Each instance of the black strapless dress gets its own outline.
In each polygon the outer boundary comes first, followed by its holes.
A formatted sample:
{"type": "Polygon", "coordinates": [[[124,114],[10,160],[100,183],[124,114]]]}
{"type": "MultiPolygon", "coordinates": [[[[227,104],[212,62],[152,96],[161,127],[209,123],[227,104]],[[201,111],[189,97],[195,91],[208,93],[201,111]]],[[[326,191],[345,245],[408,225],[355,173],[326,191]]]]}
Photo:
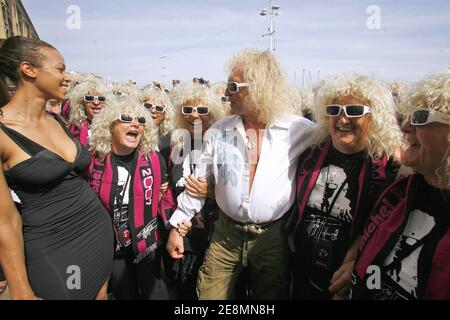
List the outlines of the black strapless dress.
{"type": "MultiPolygon", "coordinates": [[[[26,137],[0,123],[0,128],[31,157],[4,173],[10,189],[14,190],[21,200],[21,210],[26,263],[29,280],[34,293],[44,299],[94,299],[102,286],[107,280],[112,270],[114,237],[111,219],[107,211],[82,177],[83,170],[89,165],[90,159],[88,151],[81,146],[78,141],[74,141],[77,147],[77,156],[74,163],[70,163],[26,137]]],[[[64,129],[70,137],[68,130],[64,129]]]]}

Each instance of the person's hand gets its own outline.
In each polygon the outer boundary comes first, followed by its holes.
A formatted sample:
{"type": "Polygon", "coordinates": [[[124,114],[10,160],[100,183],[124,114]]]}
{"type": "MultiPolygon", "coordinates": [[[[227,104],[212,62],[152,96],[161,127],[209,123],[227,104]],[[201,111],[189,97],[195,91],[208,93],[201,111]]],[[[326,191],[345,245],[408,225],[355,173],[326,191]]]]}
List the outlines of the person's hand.
{"type": "Polygon", "coordinates": [[[165,194],[167,192],[169,184],[170,183],[166,182],[162,184],[160,188],[160,192],[161,194],[165,194]]]}
{"type": "Polygon", "coordinates": [[[205,197],[213,199],[215,199],[215,191],[213,186],[209,186],[207,181],[205,178],[199,177],[201,178],[196,178],[192,176],[189,176],[186,180],[185,188],[187,192],[190,196],[201,198],[205,198],[205,197]]]}
{"type": "Polygon", "coordinates": [[[339,299],[345,298],[348,296],[351,285],[352,274],[355,262],[354,260],[350,260],[352,261],[344,262],[342,265],[334,274],[330,282],[329,291],[335,295],[335,299],[339,299]]]}
{"type": "Polygon", "coordinates": [[[206,197],[207,193],[208,184],[205,178],[195,178],[194,176],[190,176],[186,178],[186,182],[185,187],[186,190],[190,196],[202,198],[206,197]]]}
{"type": "Polygon", "coordinates": [[[181,237],[185,237],[191,229],[192,227],[192,223],[193,222],[185,220],[187,221],[184,221],[180,224],[178,224],[178,228],[176,228],[176,229],[178,233],[181,237]]]}
{"type": "Polygon", "coordinates": [[[163,184],[162,184],[160,188],[159,199],[160,202],[161,200],[166,192],[167,192],[168,188],[168,182],[167,182],[163,184]]]}
{"type": "Polygon", "coordinates": [[[174,228],[170,231],[167,243],[166,248],[170,256],[175,259],[179,259],[183,258],[184,248],[183,238],[179,235],[177,229],[174,228]]]}
{"type": "Polygon", "coordinates": [[[348,294],[342,296],[339,294],[334,294],[332,298],[332,300],[339,300],[337,301],[345,300],[349,300],[349,298],[348,294]]]}

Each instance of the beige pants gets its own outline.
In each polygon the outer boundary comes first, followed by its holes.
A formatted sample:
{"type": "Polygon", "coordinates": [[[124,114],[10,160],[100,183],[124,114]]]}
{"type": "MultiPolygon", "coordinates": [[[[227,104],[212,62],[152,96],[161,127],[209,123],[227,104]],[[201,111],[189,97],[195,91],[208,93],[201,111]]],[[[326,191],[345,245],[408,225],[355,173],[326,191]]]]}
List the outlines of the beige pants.
{"type": "Polygon", "coordinates": [[[265,232],[259,235],[250,234],[237,228],[234,223],[222,213],[214,226],[214,231],[209,249],[207,250],[203,264],[200,269],[197,284],[197,292],[199,299],[208,300],[225,300],[234,298],[234,287],[243,267],[249,267],[249,275],[251,299],[288,299],[288,254],[287,235],[282,232],[284,218],[269,226],[265,232]]]}

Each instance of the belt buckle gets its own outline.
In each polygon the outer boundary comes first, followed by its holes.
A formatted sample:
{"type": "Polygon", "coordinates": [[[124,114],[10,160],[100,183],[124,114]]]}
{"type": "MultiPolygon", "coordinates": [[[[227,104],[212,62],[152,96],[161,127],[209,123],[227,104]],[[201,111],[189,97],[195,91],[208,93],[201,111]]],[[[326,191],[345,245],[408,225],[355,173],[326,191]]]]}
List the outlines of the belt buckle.
{"type": "Polygon", "coordinates": [[[266,232],[266,229],[261,227],[260,225],[252,224],[242,224],[236,223],[235,222],[234,227],[248,234],[256,235],[260,235],[266,232]]]}
{"type": "Polygon", "coordinates": [[[241,226],[242,230],[250,234],[256,235],[260,235],[264,233],[266,230],[260,227],[259,225],[251,224],[252,225],[247,225],[241,226]]]}

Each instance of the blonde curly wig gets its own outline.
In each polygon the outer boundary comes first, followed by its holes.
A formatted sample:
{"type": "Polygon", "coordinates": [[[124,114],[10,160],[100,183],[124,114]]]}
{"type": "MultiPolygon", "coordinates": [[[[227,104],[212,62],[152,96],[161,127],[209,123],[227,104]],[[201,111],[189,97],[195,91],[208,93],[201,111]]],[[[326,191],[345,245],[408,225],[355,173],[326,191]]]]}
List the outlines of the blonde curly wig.
{"type": "Polygon", "coordinates": [[[233,57],[228,65],[227,70],[230,74],[237,71],[242,70],[244,75],[243,81],[249,84],[247,99],[247,105],[252,107],[259,115],[259,121],[263,123],[270,123],[274,120],[285,115],[293,112],[292,107],[294,105],[295,97],[294,89],[290,86],[274,54],[270,51],[261,51],[254,49],[246,49],[233,57]]]}
{"type": "Polygon", "coordinates": [[[81,83],[72,89],[69,93],[69,98],[71,106],[69,117],[69,122],[74,124],[78,126],[87,119],[83,99],[85,95],[91,95],[95,93],[97,95],[104,95],[106,98],[105,108],[109,107],[109,104],[114,98],[111,91],[105,84],[96,80],[91,79],[81,83]]]}
{"type": "Polygon", "coordinates": [[[216,93],[219,97],[221,97],[225,95],[225,92],[227,88],[227,82],[223,81],[219,81],[221,82],[214,83],[211,87],[211,90],[216,93]]]}
{"type": "Polygon", "coordinates": [[[166,110],[164,114],[164,118],[159,127],[160,132],[165,135],[173,131],[174,127],[174,123],[175,113],[174,108],[169,97],[166,92],[160,90],[154,87],[147,87],[141,90],[140,97],[141,104],[149,100],[156,100],[160,104],[165,107],[166,110]]]}
{"type": "MultiPolygon", "coordinates": [[[[225,116],[225,112],[220,97],[210,88],[206,86],[197,84],[180,84],[175,87],[170,96],[171,97],[175,112],[174,123],[175,128],[180,129],[187,129],[187,127],[181,111],[182,108],[188,100],[202,99],[209,107],[211,116],[206,129],[207,129],[217,121],[225,116]]],[[[177,143],[182,142],[182,134],[180,134],[179,130],[174,130],[172,137],[172,143],[177,143]]]]}
{"type": "Polygon", "coordinates": [[[105,110],[93,119],[91,128],[90,151],[96,151],[102,159],[111,152],[112,144],[112,136],[114,125],[119,118],[121,114],[131,115],[137,117],[145,117],[147,125],[144,128],[144,133],[139,144],[140,151],[145,154],[157,149],[158,143],[157,127],[154,124],[150,114],[142,105],[138,100],[132,97],[121,97],[113,100],[105,110]]]}
{"type": "Polygon", "coordinates": [[[296,89],[295,94],[296,92],[293,108],[294,106],[294,114],[302,116],[306,113],[310,113],[312,112],[312,108],[314,97],[313,91],[309,89],[296,89]]]}
{"type": "Polygon", "coordinates": [[[314,90],[315,94],[313,108],[313,115],[318,124],[315,142],[318,146],[329,136],[328,125],[329,118],[326,114],[325,106],[331,104],[333,100],[346,96],[351,96],[366,102],[370,110],[371,121],[366,148],[368,152],[372,157],[376,155],[380,156],[384,154],[390,156],[402,145],[402,135],[395,116],[395,104],[388,86],[381,82],[366,76],[354,75],[345,75],[341,76],[331,76],[321,81],[314,90]]]}
{"type": "Polygon", "coordinates": [[[408,84],[404,82],[400,81],[394,81],[396,82],[391,82],[389,85],[390,90],[393,96],[394,101],[398,109],[398,106],[401,102],[402,100],[405,96],[408,91],[408,84]]]}
{"type": "Polygon", "coordinates": [[[69,84],[69,90],[75,87],[81,83],[88,81],[97,81],[99,80],[94,74],[77,72],[73,71],[70,71],[69,74],[70,80],[71,80],[69,84]]]}
{"type": "Polygon", "coordinates": [[[123,96],[139,97],[139,91],[137,87],[134,84],[130,83],[114,83],[112,86],[112,91],[115,92],[119,92],[123,96]]]}
{"type": "Polygon", "coordinates": [[[423,107],[428,107],[450,116],[450,74],[438,74],[436,75],[432,75],[426,78],[422,81],[412,86],[409,90],[404,100],[400,105],[401,111],[405,114],[411,114],[416,108],[423,107]]]}
{"type": "MultiPolygon", "coordinates": [[[[413,112],[418,108],[421,107],[429,108],[437,111],[447,116],[447,120],[450,122],[450,74],[438,74],[429,76],[422,81],[411,87],[405,98],[400,105],[400,110],[406,116],[404,121],[408,121],[413,112]]],[[[450,182],[450,133],[447,138],[448,142],[448,147],[445,155],[442,161],[442,167],[436,170],[436,175],[441,179],[445,178],[438,172],[443,172],[449,184],[450,182]]]]}

